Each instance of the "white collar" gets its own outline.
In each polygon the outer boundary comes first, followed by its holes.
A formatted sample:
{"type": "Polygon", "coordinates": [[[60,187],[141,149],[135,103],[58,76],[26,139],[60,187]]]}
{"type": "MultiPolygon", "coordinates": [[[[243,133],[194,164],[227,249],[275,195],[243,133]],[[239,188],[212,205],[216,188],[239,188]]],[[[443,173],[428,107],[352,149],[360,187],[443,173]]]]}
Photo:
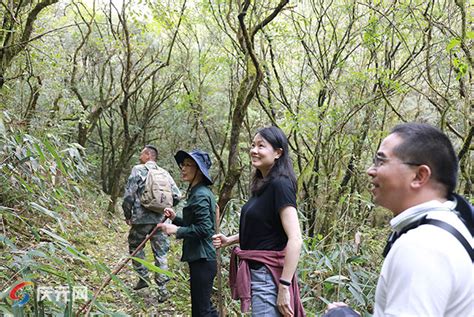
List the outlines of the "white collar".
{"type": "Polygon", "coordinates": [[[443,203],[437,200],[432,200],[427,202],[411,207],[405,210],[399,214],[395,217],[391,219],[390,224],[394,231],[399,231],[409,224],[421,218],[429,212],[434,211],[453,211],[457,203],[453,201],[447,201],[443,203]]]}

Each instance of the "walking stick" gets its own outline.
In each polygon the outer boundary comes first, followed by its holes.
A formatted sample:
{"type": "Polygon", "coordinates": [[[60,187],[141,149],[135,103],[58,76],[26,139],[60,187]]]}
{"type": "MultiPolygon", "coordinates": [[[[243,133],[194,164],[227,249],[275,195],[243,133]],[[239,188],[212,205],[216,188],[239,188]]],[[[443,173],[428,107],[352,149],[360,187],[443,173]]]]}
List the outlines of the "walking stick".
{"type": "Polygon", "coordinates": [[[87,316],[92,308],[92,305],[89,305],[94,301],[95,301],[101,291],[109,284],[112,279],[112,276],[117,274],[127,264],[129,260],[133,257],[144,247],[146,243],[159,229],[158,225],[164,223],[168,218],[164,216],[163,220],[153,228],[153,229],[140,244],[132,253],[129,257],[126,258],[121,261],[110,275],[103,281],[102,285],[98,288],[93,297],[86,302],[78,312],[77,310],[76,316],[78,316],[87,308],[85,315],[87,316]]]}
{"type": "MultiPolygon", "coordinates": [[[[220,248],[216,250],[217,256],[216,255],[217,260],[217,283],[219,296],[218,297],[218,303],[219,315],[220,317],[224,317],[224,313],[222,297],[223,292],[222,287],[222,269],[221,252],[221,248],[220,248]]],[[[216,205],[215,224],[215,234],[219,234],[220,232],[220,209],[219,205],[216,205]]]]}

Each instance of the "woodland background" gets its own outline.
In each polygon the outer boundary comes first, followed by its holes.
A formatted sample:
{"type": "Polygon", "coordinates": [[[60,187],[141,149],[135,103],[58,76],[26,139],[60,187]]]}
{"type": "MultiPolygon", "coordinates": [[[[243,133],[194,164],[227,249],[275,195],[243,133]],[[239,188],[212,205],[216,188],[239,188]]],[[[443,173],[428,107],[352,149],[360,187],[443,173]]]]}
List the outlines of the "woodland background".
{"type": "MultiPolygon", "coordinates": [[[[20,308],[14,308],[7,292],[20,280],[33,280],[36,286],[68,286],[70,296],[74,286],[84,285],[91,295],[119,260],[127,255],[127,230],[120,206],[124,183],[144,144],[155,144],[160,152],[158,163],[180,180],[172,155],[179,149],[201,148],[212,154],[214,190],[222,212],[221,231],[230,235],[237,230],[240,205],[247,199],[251,170],[248,153],[251,137],[260,126],[277,125],[288,135],[299,187],[298,204],[305,245],[298,268],[303,302],[309,316],[322,314],[327,301],[345,300],[366,316],[372,312],[375,286],[382,259],[380,255],[391,214],[372,205],[365,172],[382,138],[396,123],[412,121],[432,123],[448,133],[460,158],[459,192],[472,198],[474,176],[473,153],[473,3],[465,0],[411,1],[324,0],[282,1],[189,0],[161,1],[2,0],[0,7],[0,265],[1,314],[72,316],[84,301],[40,301],[34,297],[36,290],[30,288],[31,302],[20,308]]],[[[170,261],[172,299],[162,305],[155,302],[153,290],[137,294],[130,289],[136,278],[129,267],[113,279],[113,283],[103,292],[91,311],[109,316],[190,314],[187,266],[179,262],[180,242],[173,240],[170,261]]],[[[222,253],[222,280],[216,282],[215,300],[228,315],[238,315],[238,303],[231,300],[227,286],[228,250],[222,253]]]]}

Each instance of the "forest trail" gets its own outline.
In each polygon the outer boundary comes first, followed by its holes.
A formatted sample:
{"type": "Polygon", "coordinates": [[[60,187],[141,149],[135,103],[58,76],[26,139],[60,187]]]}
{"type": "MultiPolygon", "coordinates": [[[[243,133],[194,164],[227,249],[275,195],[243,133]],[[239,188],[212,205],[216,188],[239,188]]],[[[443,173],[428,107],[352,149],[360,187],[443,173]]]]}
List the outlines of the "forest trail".
{"type": "MultiPolygon", "coordinates": [[[[174,268],[179,271],[167,286],[171,296],[165,303],[158,303],[157,299],[158,295],[154,283],[150,287],[134,292],[133,287],[137,281],[137,276],[132,267],[130,260],[117,275],[119,279],[113,279],[101,292],[99,296],[99,302],[109,310],[119,315],[142,316],[172,316],[185,314],[188,300],[184,297],[188,292],[187,282],[181,272],[184,267],[179,261],[178,253],[180,249],[180,243],[176,243],[176,239],[171,239],[171,249],[169,253],[169,268],[172,272],[174,268]],[[180,307],[178,312],[176,307],[180,307]]],[[[129,228],[120,216],[115,216],[111,219],[96,219],[93,229],[79,228],[75,240],[81,245],[80,249],[89,256],[113,271],[117,266],[128,254],[127,236],[129,228]],[[94,237],[90,236],[89,232],[93,232],[94,237]]],[[[97,271],[93,272],[85,272],[85,277],[89,291],[94,293],[100,286],[107,276],[103,273],[99,276],[97,271]]],[[[153,263],[152,252],[148,242],[145,248],[146,260],[153,263]]],[[[99,312],[98,308],[94,306],[90,312],[99,312]]],[[[88,226],[93,224],[89,222],[88,226]]]]}

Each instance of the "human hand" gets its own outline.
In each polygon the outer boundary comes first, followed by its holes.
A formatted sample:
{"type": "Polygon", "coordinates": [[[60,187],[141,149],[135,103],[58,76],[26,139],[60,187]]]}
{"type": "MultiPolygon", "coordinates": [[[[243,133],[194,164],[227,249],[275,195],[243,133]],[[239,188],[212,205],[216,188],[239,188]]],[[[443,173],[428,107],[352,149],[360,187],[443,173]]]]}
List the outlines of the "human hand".
{"type": "Polygon", "coordinates": [[[161,223],[162,224],[158,224],[158,228],[168,235],[175,234],[176,234],[178,227],[175,225],[171,224],[161,223]]]}
{"type": "Polygon", "coordinates": [[[168,207],[164,209],[164,215],[171,220],[174,220],[176,216],[176,212],[171,208],[168,207]]]}
{"type": "Polygon", "coordinates": [[[279,283],[278,288],[277,305],[278,309],[283,316],[293,316],[294,314],[293,308],[290,304],[290,295],[289,286],[288,286],[280,284],[279,283]]]}
{"type": "Polygon", "coordinates": [[[216,234],[212,236],[213,244],[216,249],[227,246],[229,239],[228,237],[222,234],[216,234]]]}

